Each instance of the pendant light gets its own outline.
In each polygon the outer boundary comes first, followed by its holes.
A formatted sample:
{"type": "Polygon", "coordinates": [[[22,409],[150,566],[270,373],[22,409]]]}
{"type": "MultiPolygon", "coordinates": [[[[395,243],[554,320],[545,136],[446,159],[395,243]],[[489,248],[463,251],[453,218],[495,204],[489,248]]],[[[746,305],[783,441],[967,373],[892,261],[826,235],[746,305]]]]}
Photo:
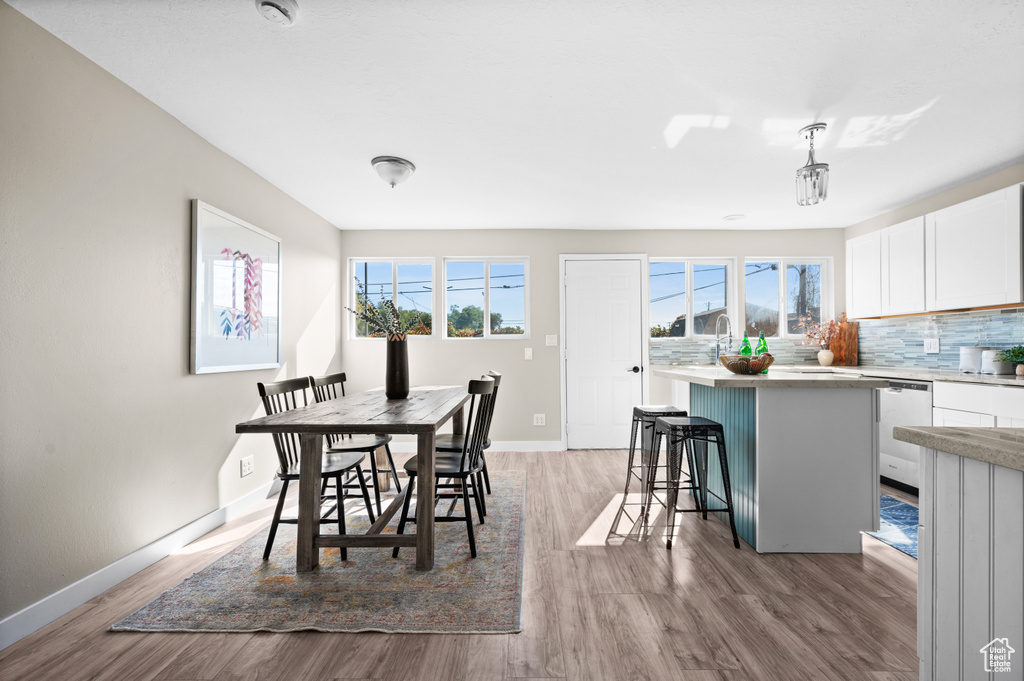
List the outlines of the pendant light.
{"type": "Polygon", "coordinates": [[[371,163],[380,178],[391,185],[392,188],[408,179],[412,175],[415,170],[415,166],[407,160],[401,158],[390,156],[380,156],[372,159],[371,163]]]}
{"type": "Polygon", "coordinates": [[[825,123],[815,123],[800,129],[799,134],[808,136],[810,143],[810,148],[807,164],[796,171],[796,185],[797,203],[802,206],[815,205],[826,200],[828,193],[829,167],[827,163],[817,163],[814,154],[814,131],[824,131],[827,127],[825,123]]]}

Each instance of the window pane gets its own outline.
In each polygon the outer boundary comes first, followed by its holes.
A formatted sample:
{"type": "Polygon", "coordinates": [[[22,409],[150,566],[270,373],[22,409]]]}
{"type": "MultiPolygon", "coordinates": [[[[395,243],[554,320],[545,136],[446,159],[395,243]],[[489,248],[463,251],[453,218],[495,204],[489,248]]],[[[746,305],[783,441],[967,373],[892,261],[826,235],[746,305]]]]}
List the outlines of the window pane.
{"type": "Polygon", "coordinates": [[[484,299],[484,264],[481,260],[474,262],[447,262],[445,277],[447,302],[447,336],[452,337],[471,337],[483,335],[484,299]]]}
{"type": "Polygon", "coordinates": [[[490,293],[489,297],[490,333],[495,334],[525,334],[525,266],[521,263],[491,263],[489,274],[490,293]]]}
{"type": "Polygon", "coordinates": [[[395,301],[405,327],[409,329],[409,335],[430,335],[432,328],[432,309],[433,293],[432,264],[411,264],[397,263],[398,294],[395,301]]]}
{"type": "MultiPolygon", "coordinates": [[[[355,296],[356,311],[361,313],[365,305],[370,304],[380,309],[383,301],[392,299],[392,263],[388,261],[355,261],[353,264],[356,287],[355,296]]],[[[383,333],[367,327],[366,321],[356,320],[356,337],[384,337],[383,333]]]]}
{"type": "Polygon", "coordinates": [[[745,306],[746,324],[745,333],[752,337],[762,332],[767,336],[776,336],[779,332],[779,262],[748,262],[745,266],[745,306]]]}
{"type": "Polygon", "coordinates": [[[650,274],[650,333],[652,337],[685,336],[686,330],[686,262],[651,262],[649,266],[650,274]]]}
{"type": "Polygon", "coordinates": [[[813,264],[790,264],[787,268],[787,326],[788,332],[799,334],[803,332],[798,326],[801,317],[810,317],[812,322],[821,323],[821,266],[813,264]]]}
{"type": "Polygon", "coordinates": [[[693,288],[694,334],[713,335],[718,317],[727,315],[726,303],[727,297],[727,276],[726,265],[706,265],[694,264],[693,269],[693,288]]]}

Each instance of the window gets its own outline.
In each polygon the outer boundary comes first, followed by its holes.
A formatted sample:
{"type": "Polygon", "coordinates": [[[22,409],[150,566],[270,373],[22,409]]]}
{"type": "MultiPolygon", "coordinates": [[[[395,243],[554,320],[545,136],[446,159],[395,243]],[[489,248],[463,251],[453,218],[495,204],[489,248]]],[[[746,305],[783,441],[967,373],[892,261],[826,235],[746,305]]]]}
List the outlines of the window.
{"type": "Polygon", "coordinates": [[[446,337],[451,338],[481,337],[486,338],[528,338],[528,290],[529,262],[527,258],[479,258],[475,259],[445,259],[445,308],[447,316],[446,337]]]}
{"type": "Polygon", "coordinates": [[[686,260],[664,259],[652,259],[649,264],[650,312],[650,337],[689,337],[714,335],[718,317],[730,315],[730,262],[726,260],[692,259],[686,260]]]}
{"type": "Polygon", "coordinates": [[[803,329],[799,326],[802,318],[819,323],[831,314],[830,303],[831,299],[830,282],[828,278],[828,259],[768,259],[748,260],[745,264],[745,332],[752,336],[762,332],[769,337],[803,336],[803,329]]]}
{"type": "MultiPolygon", "coordinates": [[[[352,308],[358,311],[366,304],[372,304],[379,307],[385,300],[393,300],[403,321],[409,329],[409,335],[433,335],[432,317],[433,309],[433,274],[434,264],[432,259],[351,259],[351,275],[355,284],[352,288],[352,308]]],[[[381,333],[368,329],[365,321],[355,320],[353,337],[384,337],[381,333]]]]}

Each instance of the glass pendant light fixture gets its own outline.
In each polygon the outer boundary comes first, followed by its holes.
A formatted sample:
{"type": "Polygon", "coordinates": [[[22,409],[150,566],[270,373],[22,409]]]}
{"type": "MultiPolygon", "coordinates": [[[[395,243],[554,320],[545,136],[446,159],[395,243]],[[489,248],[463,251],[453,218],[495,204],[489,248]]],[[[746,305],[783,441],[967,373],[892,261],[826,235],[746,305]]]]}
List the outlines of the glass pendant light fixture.
{"type": "Polygon", "coordinates": [[[796,191],[798,205],[805,206],[818,204],[826,200],[828,193],[829,167],[827,163],[817,163],[814,154],[814,131],[824,131],[827,127],[825,123],[815,123],[800,129],[799,134],[808,136],[810,143],[810,148],[807,164],[796,171],[796,191]]]}
{"type": "Polygon", "coordinates": [[[401,158],[390,156],[380,156],[372,159],[371,163],[380,178],[389,184],[392,188],[408,179],[412,175],[415,170],[415,166],[407,160],[401,158]]]}

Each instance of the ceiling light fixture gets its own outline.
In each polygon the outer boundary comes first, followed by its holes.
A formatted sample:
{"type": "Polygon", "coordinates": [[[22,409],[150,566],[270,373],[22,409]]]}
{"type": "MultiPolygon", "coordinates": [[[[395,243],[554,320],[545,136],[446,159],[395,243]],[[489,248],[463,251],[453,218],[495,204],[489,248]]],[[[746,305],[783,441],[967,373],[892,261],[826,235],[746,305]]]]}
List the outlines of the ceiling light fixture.
{"type": "Polygon", "coordinates": [[[796,183],[797,203],[802,206],[813,205],[820,203],[826,200],[828,193],[829,167],[827,163],[817,163],[814,154],[814,131],[824,131],[827,127],[825,123],[815,123],[800,129],[799,134],[807,136],[810,141],[810,148],[807,164],[796,171],[796,183]]]}
{"type": "Polygon", "coordinates": [[[722,219],[725,221],[736,221],[744,219],[746,217],[745,214],[731,214],[723,217],[722,219]]]}
{"type": "Polygon", "coordinates": [[[293,25],[298,17],[298,6],[295,0],[255,0],[255,5],[257,9],[264,18],[276,24],[286,27],[293,25]]]}
{"type": "Polygon", "coordinates": [[[391,185],[392,188],[408,179],[412,175],[415,170],[415,166],[407,160],[401,158],[390,156],[380,156],[372,159],[371,163],[380,178],[391,185]]]}

